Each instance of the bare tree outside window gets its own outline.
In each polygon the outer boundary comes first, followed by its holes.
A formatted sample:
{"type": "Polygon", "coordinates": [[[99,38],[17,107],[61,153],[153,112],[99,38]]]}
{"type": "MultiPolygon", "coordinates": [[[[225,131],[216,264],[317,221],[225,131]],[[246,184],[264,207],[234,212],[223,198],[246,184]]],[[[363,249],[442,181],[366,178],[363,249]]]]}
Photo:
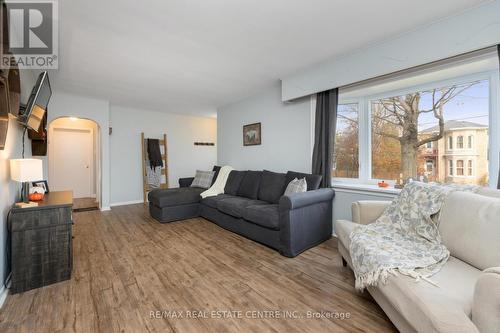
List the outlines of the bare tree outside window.
{"type": "Polygon", "coordinates": [[[472,135],[482,136],[482,141],[487,147],[488,117],[488,107],[486,102],[489,98],[489,81],[485,80],[406,94],[371,101],[371,120],[372,142],[371,148],[372,160],[372,178],[379,179],[398,179],[400,174],[405,178],[416,178],[426,175],[434,181],[449,182],[459,182],[485,184],[488,178],[487,169],[487,149],[482,149],[470,154],[481,155],[482,173],[481,178],[457,179],[456,175],[465,175],[463,161],[460,171],[453,172],[453,163],[445,153],[445,148],[453,150],[453,137],[456,137],[456,148],[464,148],[464,137],[472,135]],[[429,160],[434,163],[434,171],[428,170],[429,160]],[[445,172],[448,165],[449,171],[445,172]]]}
{"type": "Polygon", "coordinates": [[[350,178],[359,178],[359,125],[358,104],[342,104],[338,106],[337,117],[337,130],[335,140],[335,145],[333,163],[333,177],[350,178]]]}

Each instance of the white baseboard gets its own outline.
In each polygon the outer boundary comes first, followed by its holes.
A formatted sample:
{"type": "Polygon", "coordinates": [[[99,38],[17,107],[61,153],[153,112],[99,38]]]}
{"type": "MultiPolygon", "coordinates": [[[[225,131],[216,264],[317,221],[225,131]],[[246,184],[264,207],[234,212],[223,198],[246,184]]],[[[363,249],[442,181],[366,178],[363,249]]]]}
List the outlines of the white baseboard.
{"type": "Polygon", "coordinates": [[[107,207],[101,207],[100,210],[103,211],[110,211],[111,209],[109,206],[107,207]]]}
{"type": "Polygon", "coordinates": [[[120,206],[136,204],[143,203],[143,200],[133,200],[131,201],[118,202],[112,203],[110,205],[111,207],[120,206]]]}
{"type": "Polygon", "coordinates": [[[0,309],[1,309],[7,298],[9,291],[9,289],[4,286],[2,286],[2,288],[0,290],[0,309]]]}

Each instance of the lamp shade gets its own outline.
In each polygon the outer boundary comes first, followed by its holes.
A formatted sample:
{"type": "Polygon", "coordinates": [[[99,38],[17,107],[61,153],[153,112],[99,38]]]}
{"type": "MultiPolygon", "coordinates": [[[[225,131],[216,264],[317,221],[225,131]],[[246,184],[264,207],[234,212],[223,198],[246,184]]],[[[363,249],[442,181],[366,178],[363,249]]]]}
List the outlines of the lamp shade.
{"type": "Polygon", "coordinates": [[[38,159],[10,159],[10,166],[11,176],[12,180],[20,182],[26,182],[35,181],[43,179],[43,173],[42,160],[38,159]]]}

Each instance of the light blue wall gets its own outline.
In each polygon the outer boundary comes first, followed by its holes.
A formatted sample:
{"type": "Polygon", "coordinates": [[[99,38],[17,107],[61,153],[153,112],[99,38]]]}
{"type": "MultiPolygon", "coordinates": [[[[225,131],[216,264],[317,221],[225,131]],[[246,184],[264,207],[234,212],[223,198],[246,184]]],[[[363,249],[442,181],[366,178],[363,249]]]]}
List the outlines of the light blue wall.
{"type": "Polygon", "coordinates": [[[306,98],[290,103],[281,103],[281,86],[279,82],[264,92],[236,103],[218,109],[217,117],[218,147],[217,153],[219,165],[230,165],[237,169],[266,169],[280,172],[290,170],[305,172],[311,172],[311,109],[310,98],[306,98]],[[262,134],[262,144],[257,146],[243,146],[242,125],[261,122],[262,134]]]}

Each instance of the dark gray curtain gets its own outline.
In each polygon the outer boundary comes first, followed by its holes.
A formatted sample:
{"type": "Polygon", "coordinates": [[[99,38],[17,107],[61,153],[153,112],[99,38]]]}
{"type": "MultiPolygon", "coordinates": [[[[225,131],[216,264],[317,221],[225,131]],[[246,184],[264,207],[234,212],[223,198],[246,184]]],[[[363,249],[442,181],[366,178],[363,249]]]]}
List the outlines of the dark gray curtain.
{"type": "MultiPolygon", "coordinates": [[[[500,44],[498,44],[497,47],[499,62],[499,67],[500,65],[500,44]]],[[[497,185],[497,189],[500,189],[500,168],[499,170],[498,181],[497,185]]],[[[499,162],[499,169],[500,167],[500,160],[499,162]]],[[[500,152],[499,154],[499,159],[500,157],[500,152]]],[[[500,67],[499,70],[500,72],[500,67]]]]}
{"type": "Polygon", "coordinates": [[[312,162],[312,173],[315,174],[322,175],[322,180],[321,187],[331,187],[331,179],[332,163],[336,126],[338,99],[338,88],[318,93],[317,95],[315,119],[315,127],[314,144],[312,162]]]}

